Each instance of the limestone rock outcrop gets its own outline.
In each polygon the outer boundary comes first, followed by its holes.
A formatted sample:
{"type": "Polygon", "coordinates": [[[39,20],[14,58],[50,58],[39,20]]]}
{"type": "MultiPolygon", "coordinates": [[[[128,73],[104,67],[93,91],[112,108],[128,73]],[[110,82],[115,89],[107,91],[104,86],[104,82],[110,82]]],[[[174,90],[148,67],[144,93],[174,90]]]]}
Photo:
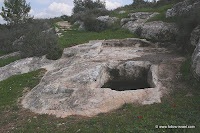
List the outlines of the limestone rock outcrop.
{"type": "Polygon", "coordinates": [[[198,43],[200,39],[200,25],[198,26],[192,31],[190,40],[191,44],[191,45],[196,46],[198,43]]]}
{"type": "Polygon", "coordinates": [[[191,11],[191,10],[196,8],[200,8],[200,1],[193,2],[190,0],[186,0],[182,2],[180,2],[178,3],[173,6],[173,8],[167,10],[166,14],[166,18],[172,17],[181,16],[186,13],[191,11]]]}
{"type": "MultiPolygon", "coordinates": [[[[22,74],[43,68],[47,65],[51,64],[53,61],[46,59],[46,57],[44,56],[42,57],[33,57],[19,60],[5,66],[0,68],[0,81],[4,80],[14,75],[22,74]]],[[[46,69],[48,69],[47,67],[46,69]]]]}
{"type": "Polygon", "coordinates": [[[20,55],[21,55],[19,51],[18,52],[14,52],[3,56],[0,56],[0,60],[3,59],[7,59],[11,57],[20,57],[20,55]]]}
{"type": "Polygon", "coordinates": [[[117,109],[126,103],[131,103],[148,104],[159,103],[161,102],[161,98],[164,94],[169,92],[171,88],[168,84],[176,80],[174,80],[181,64],[183,62],[183,58],[175,54],[171,54],[171,52],[164,48],[155,48],[154,44],[143,39],[127,38],[129,39],[115,40],[91,41],[88,43],[68,48],[65,49],[61,59],[54,61],[49,61],[44,57],[40,58],[36,57],[19,60],[6,66],[0,68],[0,79],[1,81],[13,75],[29,72],[41,68],[45,68],[47,71],[39,84],[26,95],[22,102],[23,107],[40,114],[50,114],[55,115],[58,117],[66,117],[72,115],[93,116],[102,113],[108,112],[117,109]],[[134,80],[138,78],[142,78],[143,76],[147,77],[147,82],[151,85],[146,88],[135,88],[124,91],[118,91],[103,87],[105,83],[113,78],[120,77],[116,79],[124,79],[124,77],[128,79],[134,80]]]}
{"type": "Polygon", "coordinates": [[[140,35],[141,37],[155,41],[163,42],[166,41],[171,41],[175,40],[175,38],[178,33],[178,29],[176,25],[177,24],[172,23],[168,23],[160,21],[152,21],[154,22],[145,23],[141,28],[140,35]]]}
{"type": "Polygon", "coordinates": [[[123,14],[127,12],[123,10],[118,12],[120,13],[118,14],[123,14]]]}
{"type": "Polygon", "coordinates": [[[96,19],[98,20],[105,23],[107,26],[110,26],[114,24],[118,19],[117,17],[101,16],[100,16],[96,19]]]}
{"type": "Polygon", "coordinates": [[[200,80],[200,39],[199,41],[196,45],[196,48],[193,54],[192,59],[192,68],[194,76],[199,80],[200,80]]]}
{"type": "Polygon", "coordinates": [[[125,28],[129,29],[132,33],[136,33],[137,29],[141,27],[141,25],[142,27],[144,23],[151,18],[159,14],[160,13],[144,12],[138,12],[136,13],[130,13],[128,16],[128,18],[123,18],[121,21],[121,25],[124,29],[125,28]]]}

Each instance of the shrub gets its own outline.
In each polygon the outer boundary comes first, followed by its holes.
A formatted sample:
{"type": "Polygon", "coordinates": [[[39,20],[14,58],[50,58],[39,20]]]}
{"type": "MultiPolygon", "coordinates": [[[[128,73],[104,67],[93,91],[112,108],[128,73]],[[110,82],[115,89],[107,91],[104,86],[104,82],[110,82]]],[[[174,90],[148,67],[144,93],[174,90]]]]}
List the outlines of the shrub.
{"type": "Polygon", "coordinates": [[[73,14],[71,19],[70,22],[73,23],[77,21],[83,21],[87,18],[85,17],[92,16],[96,17],[108,15],[109,13],[109,11],[105,9],[95,8],[97,9],[94,9],[82,11],[78,13],[73,14]]]}
{"type": "Polygon", "coordinates": [[[7,28],[2,26],[0,29],[0,43],[1,41],[0,46],[0,52],[3,53],[8,53],[13,51],[12,41],[14,40],[13,37],[13,33],[7,28]]]}
{"type": "Polygon", "coordinates": [[[20,47],[19,50],[20,50],[23,57],[42,56],[46,54],[50,55],[47,57],[50,59],[57,59],[59,58],[62,51],[62,49],[58,46],[57,37],[53,28],[51,28],[51,25],[46,21],[40,20],[36,20],[36,21],[28,25],[26,34],[24,34],[23,44],[18,47],[20,47]],[[53,52],[55,53],[50,53],[53,52]]]}
{"type": "Polygon", "coordinates": [[[65,21],[70,21],[71,17],[72,16],[62,15],[60,18],[65,21]]]}
{"type": "Polygon", "coordinates": [[[97,20],[95,16],[91,15],[90,16],[86,16],[83,21],[84,23],[84,25],[87,31],[92,31],[99,32],[104,30],[108,27],[107,26],[105,23],[98,20],[97,20]]]}
{"type": "Polygon", "coordinates": [[[54,45],[48,52],[47,57],[46,55],[47,58],[52,60],[56,60],[60,58],[61,58],[63,52],[62,48],[58,45],[54,45]]]}
{"type": "Polygon", "coordinates": [[[73,13],[75,14],[80,12],[84,12],[88,10],[98,9],[103,8],[101,9],[105,9],[105,3],[100,1],[100,0],[95,1],[91,0],[74,0],[74,4],[73,13]]]}
{"type": "Polygon", "coordinates": [[[75,0],[74,2],[75,6],[73,10],[73,13],[71,21],[70,21],[72,24],[77,21],[81,21],[84,22],[84,27],[85,25],[86,30],[91,31],[99,32],[105,29],[106,29],[107,25],[102,22],[101,22],[98,20],[95,19],[100,16],[104,16],[109,14],[109,12],[105,7],[105,3],[98,0],[97,1],[87,0],[75,0]]]}

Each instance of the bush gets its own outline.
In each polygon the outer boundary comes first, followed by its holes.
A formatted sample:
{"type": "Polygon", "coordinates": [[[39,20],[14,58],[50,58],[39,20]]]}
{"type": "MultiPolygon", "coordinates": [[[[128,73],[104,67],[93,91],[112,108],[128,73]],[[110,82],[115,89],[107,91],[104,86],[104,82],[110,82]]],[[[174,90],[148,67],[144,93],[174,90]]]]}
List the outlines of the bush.
{"type": "Polygon", "coordinates": [[[0,53],[8,53],[13,51],[12,41],[14,40],[13,37],[13,32],[8,29],[8,28],[2,26],[1,28],[0,26],[0,43],[1,41],[0,45],[1,49],[0,47],[0,53]]]}
{"type": "Polygon", "coordinates": [[[74,0],[74,4],[73,13],[75,14],[80,12],[84,12],[88,10],[99,9],[105,9],[105,3],[98,0],[97,1],[89,0],[74,0]]]}
{"type": "Polygon", "coordinates": [[[56,60],[60,58],[61,58],[63,52],[62,48],[58,45],[53,45],[55,46],[51,48],[48,52],[47,57],[46,55],[47,59],[56,60]]]}
{"type": "Polygon", "coordinates": [[[82,11],[78,13],[73,14],[71,19],[70,22],[73,23],[77,21],[83,21],[87,18],[85,17],[92,16],[96,17],[108,15],[109,13],[109,11],[105,9],[101,9],[97,8],[95,9],[82,11]]]}
{"type": "Polygon", "coordinates": [[[73,14],[70,23],[72,23],[72,24],[77,21],[81,21],[84,22],[84,27],[85,25],[86,30],[91,31],[99,32],[107,28],[107,26],[103,23],[98,20],[95,19],[100,16],[104,16],[109,14],[109,12],[105,7],[105,3],[100,1],[84,0],[75,0],[74,2],[75,6],[73,10],[73,14]]]}
{"type": "Polygon", "coordinates": [[[108,27],[105,23],[98,20],[97,20],[95,16],[91,15],[90,16],[86,16],[83,21],[84,23],[84,25],[87,31],[91,31],[100,32],[104,30],[108,27]]]}
{"type": "Polygon", "coordinates": [[[23,57],[42,56],[47,54],[49,55],[48,58],[51,59],[58,59],[62,53],[62,49],[58,46],[57,37],[54,30],[48,22],[49,21],[41,20],[36,20],[30,24],[29,23],[26,31],[28,32],[24,35],[24,36],[22,45],[19,46],[19,50],[21,51],[22,58],[23,57]],[[55,53],[50,53],[53,52],[55,53]]]}
{"type": "Polygon", "coordinates": [[[60,18],[65,21],[70,21],[71,20],[71,16],[64,15],[63,14],[60,18]]]}
{"type": "Polygon", "coordinates": [[[9,26],[3,25],[5,26],[0,25],[0,42],[1,40],[0,47],[1,47],[0,52],[2,53],[6,53],[16,51],[21,51],[22,57],[42,56],[46,54],[52,55],[48,58],[56,59],[58,58],[62,50],[57,44],[57,37],[54,30],[51,26],[56,19],[37,19],[39,20],[34,20],[28,23],[23,24],[21,25],[9,26]],[[53,50],[54,54],[50,54],[53,50]]]}

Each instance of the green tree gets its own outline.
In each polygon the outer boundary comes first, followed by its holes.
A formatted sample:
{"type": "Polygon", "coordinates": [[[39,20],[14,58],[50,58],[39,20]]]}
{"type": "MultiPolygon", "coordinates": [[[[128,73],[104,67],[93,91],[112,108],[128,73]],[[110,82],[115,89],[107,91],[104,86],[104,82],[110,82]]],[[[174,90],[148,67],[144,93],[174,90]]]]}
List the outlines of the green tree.
{"type": "Polygon", "coordinates": [[[106,9],[105,8],[105,3],[99,0],[94,1],[92,0],[74,0],[74,4],[73,13],[77,13],[81,11],[84,11],[93,9],[97,8],[95,9],[100,8],[106,9]]]}
{"type": "Polygon", "coordinates": [[[27,5],[26,0],[4,0],[4,7],[2,7],[2,12],[0,14],[3,18],[9,25],[14,25],[24,23],[28,21],[29,19],[33,19],[32,18],[28,13],[30,12],[31,8],[30,3],[28,3],[27,5]]]}

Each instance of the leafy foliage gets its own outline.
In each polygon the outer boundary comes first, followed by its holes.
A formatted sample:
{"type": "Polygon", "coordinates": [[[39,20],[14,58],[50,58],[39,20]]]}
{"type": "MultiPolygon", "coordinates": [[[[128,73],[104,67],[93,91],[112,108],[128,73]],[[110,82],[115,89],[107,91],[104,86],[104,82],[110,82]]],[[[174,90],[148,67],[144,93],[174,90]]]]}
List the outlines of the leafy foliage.
{"type": "Polygon", "coordinates": [[[75,7],[73,9],[73,13],[74,13],[72,17],[71,23],[73,23],[77,21],[81,21],[83,22],[86,29],[86,30],[90,31],[94,31],[98,32],[104,30],[106,27],[106,25],[101,22],[95,19],[100,16],[104,16],[109,14],[109,12],[105,7],[105,3],[100,1],[100,0],[95,1],[89,0],[74,0],[74,3],[75,7]]]}
{"type": "Polygon", "coordinates": [[[30,4],[28,4],[27,5],[26,0],[5,0],[4,3],[5,7],[2,7],[2,12],[0,14],[8,24],[12,25],[19,24],[27,22],[31,18],[28,13],[29,13],[31,9],[30,4]]]}
{"type": "Polygon", "coordinates": [[[87,10],[93,10],[91,9],[101,8],[105,9],[105,3],[100,1],[100,0],[95,1],[91,0],[74,0],[74,4],[73,13],[75,14],[76,13],[83,12],[87,10]]]}
{"type": "Polygon", "coordinates": [[[23,57],[40,56],[47,54],[51,54],[48,57],[54,59],[58,59],[60,56],[60,52],[62,56],[62,52],[61,48],[59,48],[57,40],[57,37],[54,30],[49,23],[41,20],[38,20],[28,25],[27,32],[24,36],[23,43],[24,44],[18,47],[20,47],[19,50],[20,50],[23,57]],[[53,52],[52,54],[49,53],[53,52]]]}

